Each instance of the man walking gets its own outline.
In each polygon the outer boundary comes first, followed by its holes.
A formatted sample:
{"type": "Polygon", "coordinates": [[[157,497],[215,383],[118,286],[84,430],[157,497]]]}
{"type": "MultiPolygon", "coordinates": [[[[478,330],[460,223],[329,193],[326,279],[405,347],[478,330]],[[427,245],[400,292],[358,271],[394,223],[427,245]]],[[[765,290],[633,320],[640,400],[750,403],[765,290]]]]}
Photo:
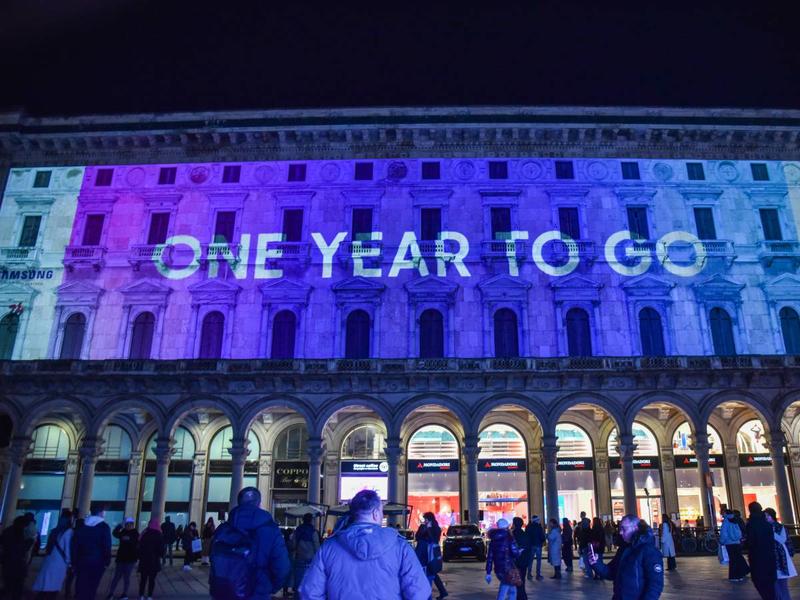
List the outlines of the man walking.
{"type": "Polygon", "coordinates": [[[588,550],[591,540],[591,523],[585,512],[583,510],[580,514],[579,528],[577,528],[577,532],[579,556],[583,559],[584,565],[585,578],[593,578],[592,571],[588,562],[588,550]]]}
{"type": "Polygon", "coordinates": [[[121,578],[123,582],[123,592],[119,600],[127,600],[128,596],[128,591],[131,575],[136,564],[138,556],[138,552],[139,534],[135,527],[134,518],[128,517],[123,524],[118,525],[111,534],[120,541],[117,551],[115,570],[114,575],[106,598],[111,600],[114,596],[118,584],[121,578]]]}
{"type": "Polygon", "coordinates": [[[428,600],[431,596],[431,585],[414,551],[405,539],[392,528],[382,528],[383,508],[379,495],[371,490],[362,490],[353,497],[349,504],[352,523],[328,538],[316,555],[304,579],[299,591],[301,600],[351,600],[356,598],[390,600],[428,600]]]}
{"type": "Polygon", "coordinates": [[[761,506],[758,502],[753,502],[748,505],[749,517],[746,527],[746,536],[745,541],[748,552],[752,581],[762,600],[775,600],[775,585],[777,578],[777,568],[774,535],[773,527],[767,520],[761,506]]]}
{"type": "Polygon", "coordinates": [[[72,563],[76,577],[75,600],[94,600],[105,569],[110,564],[111,556],[111,529],[104,521],[105,509],[102,505],[95,505],[90,512],[90,516],[85,519],[83,526],[76,529],[73,535],[71,551],[72,563]]]}
{"type": "Polygon", "coordinates": [[[541,573],[542,550],[546,537],[538,515],[533,515],[525,530],[527,536],[529,541],[530,552],[527,562],[527,579],[533,580],[532,571],[534,558],[536,561],[536,580],[542,581],[543,577],[541,573]]]}
{"type": "Polygon", "coordinates": [[[176,529],[174,523],[171,522],[170,516],[166,516],[164,521],[161,525],[161,530],[165,546],[162,558],[162,565],[166,564],[167,557],[169,558],[170,566],[173,566],[173,546],[177,538],[176,529]]]}

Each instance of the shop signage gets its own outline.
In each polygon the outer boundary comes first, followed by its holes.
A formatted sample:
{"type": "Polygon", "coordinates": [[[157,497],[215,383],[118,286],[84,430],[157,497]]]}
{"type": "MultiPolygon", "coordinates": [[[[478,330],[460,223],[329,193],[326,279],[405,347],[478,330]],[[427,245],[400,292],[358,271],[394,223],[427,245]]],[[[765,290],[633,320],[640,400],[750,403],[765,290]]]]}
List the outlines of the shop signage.
{"type": "Polygon", "coordinates": [[[388,462],[379,460],[365,461],[353,461],[343,460],[341,463],[341,474],[344,476],[388,476],[388,462]]]}
{"type": "MultiPolygon", "coordinates": [[[[633,458],[633,469],[658,469],[660,466],[660,461],[658,456],[638,456],[633,458]]],[[[609,457],[609,463],[610,469],[622,469],[621,457],[609,457]]]]}
{"type": "Polygon", "coordinates": [[[300,489],[304,490],[308,488],[309,468],[308,462],[302,461],[275,461],[273,477],[273,489],[280,490],[287,490],[300,489]]]}
{"type": "Polygon", "coordinates": [[[571,457],[569,458],[563,458],[557,459],[557,471],[591,471],[593,468],[593,457],[571,457]]]}
{"type": "Polygon", "coordinates": [[[441,460],[422,460],[424,459],[415,460],[409,459],[408,464],[408,472],[413,473],[438,472],[459,472],[459,459],[441,460]]]}
{"type": "Polygon", "coordinates": [[[488,472],[525,472],[527,467],[525,459],[478,459],[478,470],[488,472]]]}
{"type": "Polygon", "coordinates": [[[739,454],[740,467],[753,467],[772,466],[772,457],[768,454],[739,454]]]}
{"type": "MultiPolygon", "coordinates": [[[[675,468],[696,468],[698,464],[697,457],[691,453],[686,455],[675,455],[675,468]]],[[[708,464],[710,468],[719,468],[724,467],[724,456],[720,454],[710,454],[708,464]]]]}

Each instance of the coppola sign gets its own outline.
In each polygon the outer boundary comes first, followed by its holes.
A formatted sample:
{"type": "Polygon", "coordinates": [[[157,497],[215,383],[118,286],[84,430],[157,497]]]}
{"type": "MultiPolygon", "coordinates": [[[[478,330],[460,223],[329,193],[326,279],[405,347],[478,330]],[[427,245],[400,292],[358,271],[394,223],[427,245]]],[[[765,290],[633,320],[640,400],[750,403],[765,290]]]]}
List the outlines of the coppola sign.
{"type": "Polygon", "coordinates": [[[274,469],[273,480],[273,489],[280,490],[308,489],[309,469],[308,462],[296,461],[276,461],[274,469]]]}

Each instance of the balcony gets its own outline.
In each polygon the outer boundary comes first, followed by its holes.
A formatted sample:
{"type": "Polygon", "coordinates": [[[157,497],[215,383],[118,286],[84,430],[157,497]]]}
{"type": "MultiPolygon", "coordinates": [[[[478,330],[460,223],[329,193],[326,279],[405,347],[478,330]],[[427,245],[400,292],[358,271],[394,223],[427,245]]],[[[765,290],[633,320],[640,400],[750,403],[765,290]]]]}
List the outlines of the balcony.
{"type": "Polygon", "coordinates": [[[89,267],[96,271],[101,270],[104,265],[104,258],[106,251],[106,247],[96,246],[67,246],[65,249],[65,255],[63,261],[65,268],[72,273],[76,268],[89,267]]]}
{"type": "Polygon", "coordinates": [[[41,254],[41,248],[37,247],[25,247],[10,246],[6,247],[0,247],[0,268],[5,269],[13,268],[18,269],[28,269],[38,267],[41,254]]]}
{"type": "Polygon", "coordinates": [[[139,244],[130,246],[128,261],[134,269],[138,271],[142,264],[151,263],[161,255],[161,259],[166,263],[170,262],[172,258],[173,246],[160,244],[139,244]]]}
{"type": "Polygon", "coordinates": [[[382,260],[383,252],[383,245],[381,241],[368,240],[370,241],[361,241],[343,242],[340,247],[337,253],[337,257],[343,266],[349,263],[355,258],[361,258],[365,267],[375,268],[379,266],[382,260]]]}
{"type": "Polygon", "coordinates": [[[726,266],[730,267],[735,259],[736,255],[733,242],[728,240],[701,240],[707,258],[712,259],[720,259],[724,261],[726,266]]]}
{"type": "Polygon", "coordinates": [[[582,264],[590,265],[594,262],[596,255],[595,242],[588,240],[562,240],[560,243],[556,242],[549,245],[550,251],[547,257],[548,262],[561,263],[566,263],[570,256],[577,256],[582,264]]]}
{"type": "Polygon", "coordinates": [[[767,240],[759,243],[758,259],[764,268],[768,268],[780,265],[788,267],[793,271],[797,269],[800,264],[800,242],[792,240],[767,240]]]}
{"type": "Polygon", "coordinates": [[[213,261],[218,262],[225,262],[229,264],[233,267],[237,266],[241,261],[239,244],[217,243],[201,244],[201,248],[200,269],[207,270],[209,262],[213,261]]]}
{"type": "Polygon", "coordinates": [[[310,262],[310,243],[306,242],[277,242],[269,244],[269,251],[280,251],[280,257],[271,257],[266,259],[266,268],[284,268],[289,267],[293,263],[300,267],[305,268],[310,262]]]}
{"type": "Polygon", "coordinates": [[[529,246],[527,242],[523,240],[484,240],[481,244],[481,259],[485,264],[490,265],[496,262],[506,261],[510,258],[515,259],[518,265],[527,258],[529,250],[529,246]]]}

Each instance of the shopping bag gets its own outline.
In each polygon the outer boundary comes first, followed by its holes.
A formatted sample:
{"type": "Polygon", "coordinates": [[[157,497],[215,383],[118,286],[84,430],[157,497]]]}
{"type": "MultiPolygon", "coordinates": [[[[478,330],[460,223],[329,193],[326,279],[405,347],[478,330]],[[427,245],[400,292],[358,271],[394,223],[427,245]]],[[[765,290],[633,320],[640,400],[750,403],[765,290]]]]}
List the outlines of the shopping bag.
{"type": "Polygon", "coordinates": [[[720,564],[725,565],[729,563],[729,558],[727,549],[724,545],[720,544],[718,552],[718,557],[720,564]]]}
{"type": "Polygon", "coordinates": [[[585,569],[585,565],[583,556],[581,555],[578,562],[579,569],[583,570],[585,569]]]}
{"type": "Polygon", "coordinates": [[[193,553],[200,553],[202,550],[202,541],[199,539],[192,539],[191,549],[193,553]]]}

